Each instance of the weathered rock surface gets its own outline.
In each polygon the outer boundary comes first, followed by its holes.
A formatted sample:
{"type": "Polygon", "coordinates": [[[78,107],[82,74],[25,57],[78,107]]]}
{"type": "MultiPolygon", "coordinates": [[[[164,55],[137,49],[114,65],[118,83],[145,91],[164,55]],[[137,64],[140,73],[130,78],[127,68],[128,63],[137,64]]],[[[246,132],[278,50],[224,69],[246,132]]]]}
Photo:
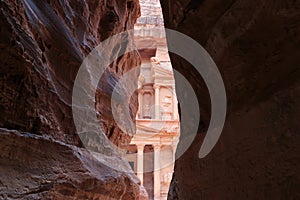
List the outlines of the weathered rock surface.
{"type": "MultiPolygon", "coordinates": [[[[1,128],[0,133],[0,152],[0,199],[58,199],[56,200],[80,199],[84,200],[89,199],[97,199],[101,200],[120,199],[128,200],[135,199],[145,199],[146,194],[143,188],[139,184],[139,180],[132,174],[110,169],[110,167],[99,161],[86,150],[51,139],[47,139],[44,137],[26,133],[22,134],[16,131],[9,131],[1,128]]],[[[128,170],[128,165],[118,166],[124,170],[128,170]]],[[[115,157],[110,159],[119,160],[119,158],[115,157]]]]}
{"type": "MultiPolygon", "coordinates": [[[[112,35],[132,28],[139,14],[139,2],[135,0],[114,0],[110,1],[78,0],[74,1],[64,0],[60,1],[50,0],[23,0],[19,1],[0,1],[1,26],[0,33],[1,61],[0,92],[0,127],[21,132],[27,132],[34,135],[21,135],[8,131],[2,131],[0,142],[1,149],[0,156],[0,187],[2,198],[23,199],[75,199],[138,199],[146,196],[139,194],[140,187],[131,175],[119,173],[105,165],[101,160],[96,161],[85,150],[77,148],[83,146],[76,132],[72,116],[72,89],[77,72],[85,56],[102,41],[112,35]]],[[[119,147],[124,147],[129,143],[130,137],[119,129],[113,119],[110,106],[110,97],[114,85],[123,73],[141,62],[138,53],[133,51],[117,59],[106,71],[105,76],[101,79],[98,90],[93,98],[98,112],[98,120],[106,136],[119,147]]],[[[130,104],[130,117],[134,118],[137,108],[137,96],[133,95],[130,104]]],[[[113,152],[112,159],[119,159],[118,152],[113,152]]],[[[119,45],[114,48],[117,54],[122,50],[119,45]]],[[[95,148],[105,148],[98,143],[95,148]]],[[[127,163],[122,160],[121,166],[127,163]]]]}
{"type": "Polygon", "coordinates": [[[300,199],[300,145],[300,128],[299,123],[300,99],[300,60],[299,56],[300,48],[300,6],[299,1],[248,1],[216,0],[212,1],[184,0],[161,0],[166,26],[177,30],[197,40],[209,53],[217,65],[222,75],[227,93],[228,107],[226,123],[220,139],[211,153],[203,159],[198,159],[198,152],[203,141],[210,117],[210,98],[205,84],[193,67],[177,56],[171,55],[173,67],[184,75],[193,86],[199,98],[201,113],[201,126],[198,131],[198,135],[192,145],[184,155],[177,160],[172,184],[168,199],[300,199]]]}
{"type": "MultiPolygon", "coordinates": [[[[81,0],[75,1],[52,1],[24,0],[20,1],[1,1],[1,8],[1,95],[1,109],[2,113],[0,123],[1,127],[20,130],[36,134],[50,134],[58,140],[71,144],[80,145],[80,141],[76,134],[71,112],[71,101],[73,85],[78,69],[86,55],[97,45],[109,36],[132,28],[139,14],[139,1],[85,1],[81,0]]],[[[102,80],[102,86],[97,93],[97,108],[105,114],[99,117],[103,126],[107,128],[106,133],[109,137],[115,138],[119,136],[121,132],[117,127],[112,131],[115,125],[112,119],[107,100],[111,94],[113,86],[122,73],[130,69],[140,62],[137,52],[131,52],[113,63],[107,72],[106,80],[102,80]],[[109,78],[115,80],[111,82],[109,78]]],[[[135,116],[137,105],[136,97],[133,97],[132,107],[132,116],[135,116]]],[[[119,145],[128,143],[128,139],[119,142],[113,140],[119,145]]]]}

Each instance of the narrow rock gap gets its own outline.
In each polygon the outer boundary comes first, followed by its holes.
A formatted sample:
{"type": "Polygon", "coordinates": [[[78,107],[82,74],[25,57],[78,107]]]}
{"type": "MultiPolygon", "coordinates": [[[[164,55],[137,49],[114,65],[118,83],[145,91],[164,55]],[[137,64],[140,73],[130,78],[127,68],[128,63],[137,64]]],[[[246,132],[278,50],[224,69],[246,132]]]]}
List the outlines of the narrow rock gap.
{"type": "Polygon", "coordinates": [[[175,90],[175,82],[166,42],[162,12],[160,2],[156,0],[140,0],[141,15],[138,19],[134,27],[134,39],[142,61],[138,83],[138,97],[139,105],[136,117],[136,133],[133,137],[129,146],[126,157],[131,167],[136,174],[147,191],[149,200],[166,200],[167,198],[170,184],[173,173],[176,147],[179,139],[179,121],[177,101],[175,90]]]}

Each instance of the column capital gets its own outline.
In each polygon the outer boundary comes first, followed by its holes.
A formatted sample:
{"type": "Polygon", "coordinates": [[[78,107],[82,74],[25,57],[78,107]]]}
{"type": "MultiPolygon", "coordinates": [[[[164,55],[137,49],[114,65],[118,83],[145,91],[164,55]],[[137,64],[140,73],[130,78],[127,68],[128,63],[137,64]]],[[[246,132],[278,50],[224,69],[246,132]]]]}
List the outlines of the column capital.
{"type": "Polygon", "coordinates": [[[144,146],[146,145],[143,144],[136,144],[137,149],[138,153],[139,151],[143,151],[144,150],[144,146]]]}
{"type": "Polygon", "coordinates": [[[179,142],[179,138],[173,138],[173,142],[172,140],[171,145],[177,147],[177,146],[179,142]]]}
{"type": "Polygon", "coordinates": [[[152,145],[154,150],[157,151],[161,149],[161,144],[154,144],[152,145]]]}
{"type": "Polygon", "coordinates": [[[153,87],[155,89],[160,89],[160,85],[154,84],[153,87]]]}
{"type": "Polygon", "coordinates": [[[171,147],[174,152],[176,151],[177,145],[178,144],[173,144],[175,143],[171,144],[171,147]]]}

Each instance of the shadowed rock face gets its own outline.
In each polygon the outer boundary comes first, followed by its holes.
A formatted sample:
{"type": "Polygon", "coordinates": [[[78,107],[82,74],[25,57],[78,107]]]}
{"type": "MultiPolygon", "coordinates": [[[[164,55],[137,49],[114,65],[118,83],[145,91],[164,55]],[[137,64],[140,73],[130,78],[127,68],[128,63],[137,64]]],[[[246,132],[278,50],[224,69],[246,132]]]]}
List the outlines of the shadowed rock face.
{"type": "MultiPolygon", "coordinates": [[[[0,144],[1,148],[0,157],[0,198],[31,199],[49,198],[54,199],[112,199],[116,198],[129,199],[142,199],[146,197],[144,193],[140,195],[141,188],[134,176],[115,171],[102,163],[96,160],[84,150],[79,148],[82,144],[76,132],[72,117],[71,105],[73,84],[78,70],[85,56],[102,41],[112,35],[132,28],[140,12],[138,1],[114,0],[109,1],[79,0],[72,1],[66,0],[59,1],[51,0],[23,0],[19,1],[1,1],[0,38],[1,55],[0,100],[0,126],[6,130],[1,131],[0,144]],[[20,135],[9,130],[15,130],[21,133],[26,132],[31,134],[20,135]]],[[[131,138],[122,132],[115,124],[112,118],[109,99],[114,85],[123,73],[140,63],[140,59],[137,52],[131,52],[116,60],[107,70],[96,93],[92,98],[96,100],[95,105],[98,111],[98,117],[105,134],[119,147],[127,146],[131,138]]],[[[137,96],[133,94],[130,106],[131,118],[134,118],[137,108],[137,96]]],[[[111,158],[119,159],[117,152],[111,158]]],[[[120,161],[124,167],[128,165],[125,161],[120,161]]],[[[119,52],[121,48],[115,48],[115,53],[119,52]]]]}
{"type": "Polygon", "coordinates": [[[173,55],[171,57],[173,67],[184,75],[193,86],[199,98],[202,121],[198,131],[198,135],[189,150],[176,161],[175,171],[168,199],[300,199],[300,171],[299,123],[300,99],[300,60],[299,56],[300,48],[300,5],[298,1],[250,1],[242,0],[238,1],[226,0],[200,1],[174,0],[176,1],[161,0],[166,27],[177,30],[191,37],[200,43],[209,53],[217,65],[222,75],[227,93],[228,109],[225,127],[219,140],[211,153],[203,159],[198,159],[198,152],[203,141],[210,117],[210,98],[206,87],[199,74],[194,71],[192,66],[177,56],[173,55]]]}

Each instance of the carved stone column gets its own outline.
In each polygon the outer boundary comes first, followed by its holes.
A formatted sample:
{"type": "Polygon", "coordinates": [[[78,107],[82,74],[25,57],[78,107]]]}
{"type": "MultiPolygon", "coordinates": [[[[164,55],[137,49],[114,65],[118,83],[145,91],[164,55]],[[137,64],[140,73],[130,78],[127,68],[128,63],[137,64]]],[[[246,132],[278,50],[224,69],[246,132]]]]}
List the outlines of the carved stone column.
{"type": "Polygon", "coordinates": [[[144,145],[139,144],[135,145],[137,146],[137,175],[141,182],[141,185],[143,185],[143,167],[144,169],[143,163],[144,159],[143,158],[144,151],[143,153],[144,149],[144,145]]]}
{"type": "Polygon", "coordinates": [[[160,148],[161,148],[160,144],[155,144],[154,146],[153,144],[154,152],[154,199],[156,200],[160,200],[161,187],[161,183],[160,164],[160,148]]]}
{"type": "Polygon", "coordinates": [[[159,106],[160,93],[159,89],[160,91],[160,86],[158,85],[154,85],[155,93],[155,119],[160,119],[159,106]]]}
{"type": "Polygon", "coordinates": [[[141,88],[138,92],[138,104],[139,102],[138,111],[138,118],[144,118],[142,117],[143,115],[143,111],[142,106],[143,108],[142,104],[143,106],[143,95],[142,90],[141,88]]]}

